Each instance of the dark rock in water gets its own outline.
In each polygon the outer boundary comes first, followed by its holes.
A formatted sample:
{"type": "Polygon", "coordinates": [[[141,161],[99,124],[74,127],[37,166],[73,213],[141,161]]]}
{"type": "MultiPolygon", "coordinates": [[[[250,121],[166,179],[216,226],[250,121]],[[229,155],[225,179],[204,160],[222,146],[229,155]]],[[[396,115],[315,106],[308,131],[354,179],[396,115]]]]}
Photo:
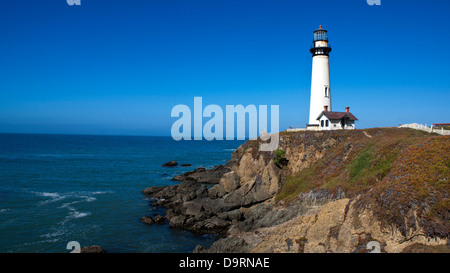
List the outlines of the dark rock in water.
{"type": "Polygon", "coordinates": [[[158,187],[151,187],[141,191],[153,199],[152,206],[162,207],[166,209],[165,219],[171,228],[180,228],[201,234],[210,233],[223,235],[230,227],[244,221],[246,217],[240,208],[247,208],[262,202],[271,197],[278,191],[278,175],[279,169],[269,160],[263,158],[254,161],[248,152],[244,159],[239,161],[233,158],[224,165],[218,165],[211,169],[201,168],[176,176],[171,180],[181,181],[181,184],[158,187]],[[253,164],[262,164],[258,167],[259,173],[255,173],[253,164]],[[204,184],[217,184],[209,188],[204,184]],[[244,178],[243,186],[240,184],[244,178]]]}
{"type": "MultiPolygon", "coordinates": [[[[270,227],[272,222],[282,221],[289,216],[279,215],[262,205],[264,201],[274,196],[279,191],[279,175],[280,169],[272,162],[270,153],[264,154],[253,154],[253,150],[240,148],[225,165],[218,165],[211,169],[201,168],[176,176],[171,180],[182,181],[179,184],[159,187],[151,187],[141,191],[153,199],[152,205],[165,208],[165,218],[161,218],[163,222],[167,221],[171,228],[180,228],[200,234],[211,233],[225,236],[230,227],[237,227],[245,232],[251,229],[257,221],[261,221],[261,227],[270,227]],[[212,187],[208,187],[204,184],[217,184],[212,187]],[[251,209],[257,206],[261,211],[251,209]]],[[[232,243],[237,243],[241,249],[247,249],[248,245],[240,241],[229,243],[224,241],[223,249],[231,248],[232,243]]],[[[200,252],[205,250],[199,247],[195,250],[200,252]]],[[[152,220],[156,222],[156,215],[152,220]]]]}
{"type": "Polygon", "coordinates": [[[227,173],[231,171],[229,167],[221,165],[217,165],[212,169],[206,169],[202,167],[198,168],[191,172],[187,172],[181,175],[176,176],[171,180],[178,181],[192,181],[200,183],[203,183],[218,184],[221,178],[227,173]]]}
{"type": "Polygon", "coordinates": [[[173,167],[178,165],[179,164],[175,161],[170,161],[162,165],[164,167],[173,167]]]}
{"type": "MultiPolygon", "coordinates": [[[[167,220],[171,228],[182,228],[197,233],[219,233],[225,230],[231,223],[230,219],[234,219],[239,216],[233,215],[221,215],[221,218],[216,216],[218,212],[224,212],[236,207],[232,204],[224,204],[223,201],[218,203],[211,200],[208,194],[208,189],[205,185],[192,181],[183,181],[181,184],[156,188],[152,187],[144,190],[143,192],[151,195],[157,201],[152,205],[166,207],[166,218],[160,216],[161,221],[167,220]]],[[[155,216],[153,220],[156,222],[158,216],[155,216]]]]}
{"type": "Polygon", "coordinates": [[[94,246],[88,246],[81,248],[81,253],[105,253],[104,249],[97,245],[92,245],[94,246]]]}
{"type": "Polygon", "coordinates": [[[153,193],[154,192],[159,190],[159,187],[155,186],[154,186],[147,188],[143,190],[142,191],[143,194],[145,195],[149,195],[153,193]]]}
{"type": "Polygon", "coordinates": [[[173,217],[172,217],[169,222],[169,225],[172,227],[183,227],[184,223],[185,223],[186,217],[182,215],[177,216],[173,217]]]}
{"type": "Polygon", "coordinates": [[[166,221],[165,220],[164,216],[160,215],[156,215],[155,217],[154,215],[154,221],[158,224],[162,224],[166,221]]]}
{"type": "Polygon", "coordinates": [[[175,181],[183,181],[184,180],[184,176],[183,175],[179,175],[174,177],[170,180],[175,181]]]}
{"type": "Polygon", "coordinates": [[[148,216],[145,216],[141,218],[141,222],[145,223],[146,224],[150,224],[150,225],[155,223],[155,221],[152,217],[148,216]]]}
{"type": "Polygon", "coordinates": [[[179,166],[184,167],[192,166],[192,164],[182,164],[179,166]]]}

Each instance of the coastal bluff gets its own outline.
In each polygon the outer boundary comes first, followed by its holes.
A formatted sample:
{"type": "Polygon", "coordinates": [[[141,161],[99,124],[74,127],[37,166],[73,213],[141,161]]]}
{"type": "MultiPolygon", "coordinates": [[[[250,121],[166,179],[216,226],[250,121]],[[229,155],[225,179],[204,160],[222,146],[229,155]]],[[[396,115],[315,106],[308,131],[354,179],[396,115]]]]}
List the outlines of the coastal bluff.
{"type": "Polygon", "coordinates": [[[259,151],[260,140],[249,140],[236,149],[226,164],[207,171],[202,169],[177,177],[173,185],[143,189],[143,193],[151,198],[151,206],[165,207],[165,219],[171,228],[179,228],[202,234],[207,233],[218,234],[218,240],[208,248],[197,246],[193,252],[225,253],[322,252],[370,252],[375,250],[382,252],[449,252],[448,238],[450,230],[450,136],[441,136],[406,128],[374,128],[355,130],[281,132],[278,150],[271,152],[259,151]],[[213,177],[210,184],[207,177],[213,177]]]}

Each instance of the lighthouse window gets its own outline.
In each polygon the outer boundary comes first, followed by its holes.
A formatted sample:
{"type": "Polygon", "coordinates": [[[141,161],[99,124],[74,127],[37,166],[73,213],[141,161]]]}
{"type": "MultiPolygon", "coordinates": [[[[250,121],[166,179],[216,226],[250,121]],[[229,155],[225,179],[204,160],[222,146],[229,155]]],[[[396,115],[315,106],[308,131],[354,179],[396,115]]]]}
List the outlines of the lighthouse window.
{"type": "Polygon", "coordinates": [[[329,87],[325,86],[325,97],[328,97],[328,88],[329,87]]]}
{"type": "Polygon", "coordinates": [[[314,34],[314,41],[327,41],[328,39],[327,40],[327,35],[325,31],[316,31],[314,34]]]}

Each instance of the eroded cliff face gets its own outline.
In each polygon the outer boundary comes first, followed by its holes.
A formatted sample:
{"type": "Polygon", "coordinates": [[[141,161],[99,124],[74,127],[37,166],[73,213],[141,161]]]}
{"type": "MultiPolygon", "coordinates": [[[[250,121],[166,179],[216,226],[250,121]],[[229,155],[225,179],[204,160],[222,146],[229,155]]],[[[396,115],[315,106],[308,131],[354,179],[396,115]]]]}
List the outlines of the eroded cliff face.
{"type": "MultiPolygon", "coordinates": [[[[446,220],[449,216],[448,198],[449,186],[449,158],[444,152],[442,162],[434,158],[433,165],[442,175],[433,177],[437,182],[437,187],[432,180],[422,194],[433,198],[404,199],[401,211],[395,214],[380,211],[380,207],[386,210],[380,202],[389,198],[378,198],[390,190],[387,183],[393,179],[391,169],[396,169],[397,164],[406,164],[397,158],[411,150],[411,145],[427,142],[429,146],[438,143],[441,150],[449,147],[449,137],[437,137],[411,130],[390,128],[365,130],[318,132],[305,132],[281,134],[279,152],[260,152],[259,141],[247,141],[234,152],[231,159],[214,179],[220,182],[209,188],[202,184],[188,179],[177,185],[144,189],[143,193],[154,197],[154,205],[167,208],[166,219],[171,227],[187,229],[199,233],[219,233],[222,237],[208,249],[196,248],[195,252],[367,252],[369,243],[380,247],[380,251],[389,252],[414,251],[420,249],[447,251],[448,226],[446,220]],[[426,221],[423,220],[427,209],[438,213],[426,221]],[[429,223],[440,222],[435,225],[429,223]]],[[[196,173],[196,179],[203,182],[209,180],[196,173]]],[[[390,206],[396,204],[390,199],[390,206]]]]}
{"type": "Polygon", "coordinates": [[[216,242],[209,251],[216,252],[220,250],[236,250],[244,252],[265,253],[357,253],[377,251],[390,253],[411,252],[426,245],[428,251],[448,252],[447,239],[437,238],[426,238],[422,230],[417,231],[406,237],[402,235],[400,231],[394,227],[384,227],[381,222],[377,220],[370,208],[358,212],[353,205],[351,199],[344,198],[319,206],[308,207],[303,214],[281,224],[264,228],[258,228],[249,232],[237,232],[231,233],[230,237],[216,242]],[[240,241],[239,248],[234,248],[226,245],[240,241]]]}

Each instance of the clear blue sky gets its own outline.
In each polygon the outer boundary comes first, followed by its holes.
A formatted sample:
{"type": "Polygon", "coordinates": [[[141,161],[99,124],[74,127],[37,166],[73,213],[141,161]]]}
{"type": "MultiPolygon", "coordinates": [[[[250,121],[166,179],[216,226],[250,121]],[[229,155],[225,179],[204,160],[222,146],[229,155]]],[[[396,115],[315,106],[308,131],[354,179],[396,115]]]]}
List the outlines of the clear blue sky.
{"type": "Polygon", "coordinates": [[[3,0],[0,7],[0,132],[168,135],[175,118],[170,118],[170,110],[177,104],[193,105],[193,96],[203,96],[203,104],[220,104],[224,110],[226,104],[280,105],[280,129],[290,126],[304,126],[308,121],[312,57],[309,51],[314,31],[320,25],[327,29],[333,50],[330,55],[332,106],[334,111],[343,111],[347,105],[359,119],[358,128],[389,126],[413,122],[424,123],[450,122],[449,19],[450,1],[381,0],[381,6],[369,6],[365,0],[319,0],[315,1],[279,0],[81,0],[82,6],[68,6],[65,0],[3,0]]]}

